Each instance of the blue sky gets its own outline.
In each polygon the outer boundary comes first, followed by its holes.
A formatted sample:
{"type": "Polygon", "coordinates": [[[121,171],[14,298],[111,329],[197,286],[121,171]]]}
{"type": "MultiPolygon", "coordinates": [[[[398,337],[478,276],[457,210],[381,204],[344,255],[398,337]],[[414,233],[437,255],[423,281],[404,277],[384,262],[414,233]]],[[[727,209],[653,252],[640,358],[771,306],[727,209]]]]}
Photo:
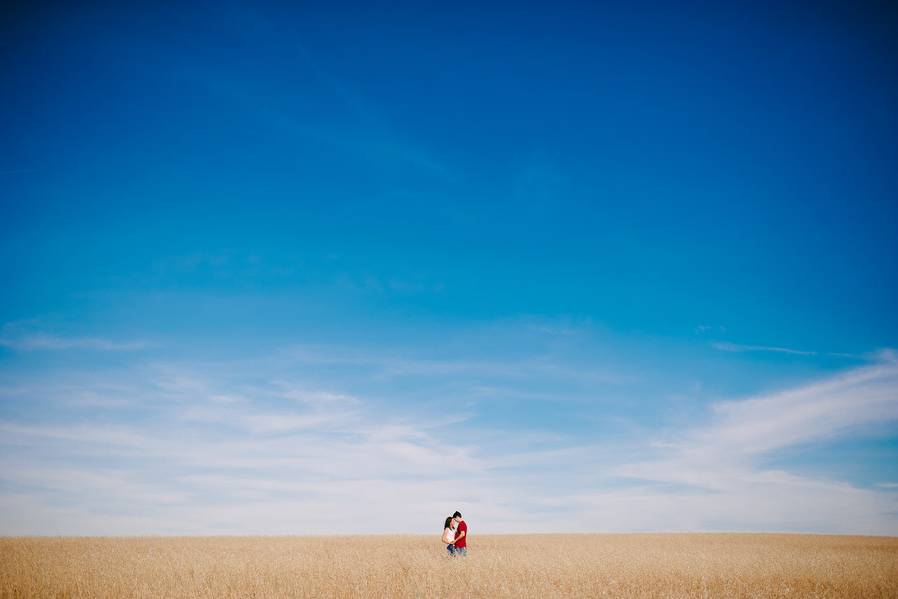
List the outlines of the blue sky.
{"type": "Polygon", "coordinates": [[[0,38],[5,108],[0,116],[0,507],[0,534],[134,534],[432,532],[447,514],[460,508],[478,531],[763,530],[898,534],[898,235],[897,15],[874,5],[777,7],[650,4],[455,5],[305,5],[226,2],[179,6],[46,5],[5,9],[0,38]]]}

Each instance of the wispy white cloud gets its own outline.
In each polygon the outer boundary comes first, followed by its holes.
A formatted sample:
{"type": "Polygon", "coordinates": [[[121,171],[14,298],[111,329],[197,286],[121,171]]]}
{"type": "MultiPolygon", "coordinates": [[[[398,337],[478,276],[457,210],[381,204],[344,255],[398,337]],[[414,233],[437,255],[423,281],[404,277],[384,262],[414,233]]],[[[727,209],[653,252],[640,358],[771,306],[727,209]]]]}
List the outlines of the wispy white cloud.
{"type": "Polygon", "coordinates": [[[861,355],[845,352],[825,352],[801,350],[783,347],[771,346],[738,344],[727,342],[714,342],[710,345],[715,349],[722,351],[734,353],[753,352],[766,352],[806,356],[822,356],[872,360],[877,359],[876,354],[868,355],[861,355]]]}
{"type": "Polygon", "coordinates": [[[0,345],[14,349],[27,351],[44,350],[56,350],[83,349],[103,351],[133,351],[146,348],[148,344],[144,341],[118,341],[96,337],[65,337],[47,334],[33,334],[15,338],[6,337],[0,338],[0,345]]]}
{"type": "Polygon", "coordinates": [[[747,345],[724,342],[714,342],[710,345],[715,349],[728,352],[768,352],[810,356],[817,355],[818,352],[798,350],[789,348],[770,346],[747,345]]]}
{"type": "Polygon", "coordinates": [[[232,428],[245,429],[253,433],[282,433],[290,431],[315,430],[317,432],[328,430],[343,423],[350,414],[318,411],[312,412],[295,413],[280,411],[263,412],[244,409],[225,409],[221,407],[190,407],[181,412],[181,418],[185,421],[226,425],[232,428]]]}
{"type": "Polygon", "coordinates": [[[0,330],[0,346],[7,347],[21,351],[60,350],[81,349],[112,352],[141,350],[151,345],[143,340],[116,340],[93,336],[66,336],[33,330],[34,326],[31,321],[16,322],[6,323],[0,330]]]}
{"type": "Polygon", "coordinates": [[[433,358],[392,353],[366,351],[362,349],[328,346],[295,344],[283,350],[283,355],[300,362],[311,364],[356,365],[371,369],[384,378],[462,374],[492,378],[508,377],[517,379],[530,378],[538,376],[590,382],[600,384],[620,385],[632,382],[637,378],[635,374],[597,365],[579,366],[548,356],[525,356],[500,360],[468,358],[433,358]]]}
{"type": "Polygon", "coordinates": [[[716,447],[731,455],[735,452],[753,454],[803,442],[817,440],[838,434],[862,424],[898,419],[898,363],[888,362],[854,369],[823,381],[773,394],[737,401],[721,402],[713,405],[714,423],[710,428],[695,433],[693,439],[698,445],[716,447]]]}
{"type": "Polygon", "coordinates": [[[705,324],[700,324],[695,327],[695,333],[701,335],[713,332],[725,333],[727,329],[722,325],[717,325],[717,326],[705,324]]]}
{"type": "Polygon", "coordinates": [[[220,402],[217,394],[196,393],[198,389],[213,390],[215,383],[200,375],[190,384],[183,369],[177,386],[181,393],[157,404],[156,424],[96,424],[91,422],[28,424],[0,421],[0,442],[4,457],[0,479],[7,488],[28,489],[27,506],[13,503],[24,492],[0,493],[0,503],[10,508],[0,520],[4,534],[51,532],[60,534],[166,532],[321,532],[386,531],[384,518],[393,519],[403,531],[420,530],[434,517],[457,507],[458,501],[449,502],[444,493],[446,484],[462,485],[465,477],[483,490],[490,487],[482,478],[483,469],[464,444],[443,444],[433,435],[441,426],[396,416],[385,417],[364,406],[361,399],[339,392],[312,390],[306,385],[288,390],[284,381],[244,391],[246,401],[220,402]],[[285,402],[281,409],[254,400],[271,395],[285,402]],[[145,514],[165,514],[151,525],[145,514]],[[94,516],[107,510],[115,516],[106,520],[94,516]],[[83,484],[77,482],[81,473],[88,473],[83,484]],[[96,463],[104,459],[113,461],[109,466],[96,463]],[[363,510],[358,498],[365,497],[363,510]]]}
{"type": "MultiPolygon", "coordinates": [[[[481,531],[692,530],[811,530],[821,532],[898,532],[897,499],[889,482],[868,488],[764,465],[782,449],[850,434],[862,434],[866,425],[898,420],[898,362],[892,352],[880,352],[876,362],[798,387],[712,404],[694,425],[665,434],[638,427],[619,437],[573,437],[558,429],[525,430],[496,421],[483,422],[467,403],[448,403],[436,412],[415,410],[415,402],[390,403],[349,388],[344,369],[333,370],[336,361],[378,385],[381,370],[398,368],[429,380],[477,374],[475,388],[486,387],[525,394],[534,379],[503,379],[509,364],[449,360],[306,346],[251,359],[183,363],[165,362],[85,374],[44,376],[42,382],[0,380],[0,395],[44,401],[58,408],[26,420],[8,414],[0,422],[0,532],[7,534],[277,533],[422,532],[431,529],[437,517],[458,508],[473,513],[481,531]],[[125,397],[132,405],[103,411],[92,405],[71,402],[73,388],[79,398],[125,397]]],[[[545,372],[577,370],[561,361],[545,372]]]]}
{"type": "MultiPolygon", "coordinates": [[[[657,495],[657,506],[665,514],[672,505],[681,518],[671,522],[690,522],[689,526],[710,529],[726,521],[739,528],[782,530],[827,530],[837,532],[895,533],[898,529],[895,498],[872,489],[861,488],[836,480],[830,480],[764,467],[762,459],[784,448],[861,432],[864,425],[898,421],[898,363],[885,352],[880,363],[849,370],[825,380],[774,393],[711,405],[710,422],[673,434],[656,445],[655,457],[623,464],[611,469],[614,475],[650,482],[684,486],[692,492],[659,494],[650,489],[639,500],[645,502],[657,495]]],[[[589,497],[602,506],[602,494],[589,497]]]]}

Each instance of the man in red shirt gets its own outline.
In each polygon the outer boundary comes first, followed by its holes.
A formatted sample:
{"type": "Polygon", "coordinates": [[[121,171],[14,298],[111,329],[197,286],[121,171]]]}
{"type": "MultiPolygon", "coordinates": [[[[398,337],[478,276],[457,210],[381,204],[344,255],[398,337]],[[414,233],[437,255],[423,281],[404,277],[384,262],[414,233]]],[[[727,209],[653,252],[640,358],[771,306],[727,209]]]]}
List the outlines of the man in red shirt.
{"type": "Polygon", "coordinates": [[[456,523],[456,533],[454,542],[455,550],[455,554],[466,556],[467,554],[466,546],[467,532],[467,526],[465,521],[464,521],[460,512],[456,511],[452,516],[456,523]]]}

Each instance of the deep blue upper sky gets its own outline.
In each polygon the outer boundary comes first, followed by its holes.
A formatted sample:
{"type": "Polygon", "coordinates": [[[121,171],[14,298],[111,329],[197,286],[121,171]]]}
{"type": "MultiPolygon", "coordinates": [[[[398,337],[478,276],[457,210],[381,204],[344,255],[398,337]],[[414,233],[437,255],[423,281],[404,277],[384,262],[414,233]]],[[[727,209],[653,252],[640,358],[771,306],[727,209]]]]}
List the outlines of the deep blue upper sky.
{"type": "MultiPolygon", "coordinates": [[[[0,113],[0,302],[0,372],[8,384],[155,361],[195,364],[212,357],[239,360],[290,345],[362,348],[371,353],[497,363],[535,355],[577,371],[599,364],[642,386],[605,391],[603,409],[655,432],[721,398],[746,397],[862,366],[898,341],[898,117],[898,13],[884,4],[794,4],[790,6],[576,3],[467,5],[190,2],[175,6],[54,3],[4,8],[0,25],[0,77],[5,105],[0,113]],[[522,329],[546,331],[563,341],[530,338],[522,329]],[[52,336],[42,347],[31,335],[52,336]]],[[[559,397],[586,397],[597,389],[550,375],[514,388],[548,395],[514,415],[443,378],[452,368],[388,383],[338,373],[315,384],[363,396],[376,388],[380,407],[402,413],[421,402],[422,389],[451,388],[476,426],[523,428],[593,440],[579,412],[559,410],[559,397]]],[[[865,444],[845,444],[829,475],[863,485],[896,480],[893,425],[865,444]],[[852,471],[850,456],[863,449],[876,466],[852,471]]],[[[33,423],[54,412],[17,396],[4,401],[0,416],[33,423]]],[[[502,368],[476,375],[478,392],[502,379],[502,368]]],[[[819,454],[806,454],[804,464],[820,473],[819,454]]]]}

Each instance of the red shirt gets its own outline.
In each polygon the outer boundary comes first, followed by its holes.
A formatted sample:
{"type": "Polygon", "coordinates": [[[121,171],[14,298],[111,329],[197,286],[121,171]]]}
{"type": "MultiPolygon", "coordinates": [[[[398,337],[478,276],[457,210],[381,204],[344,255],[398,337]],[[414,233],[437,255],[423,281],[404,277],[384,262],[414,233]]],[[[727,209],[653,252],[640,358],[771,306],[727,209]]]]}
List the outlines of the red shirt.
{"type": "Polygon", "coordinates": [[[462,520],[457,527],[456,535],[456,539],[454,545],[458,548],[465,548],[466,544],[467,534],[459,539],[459,535],[463,532],[467,533],[467,527],[466,522],[462,520]]]}

